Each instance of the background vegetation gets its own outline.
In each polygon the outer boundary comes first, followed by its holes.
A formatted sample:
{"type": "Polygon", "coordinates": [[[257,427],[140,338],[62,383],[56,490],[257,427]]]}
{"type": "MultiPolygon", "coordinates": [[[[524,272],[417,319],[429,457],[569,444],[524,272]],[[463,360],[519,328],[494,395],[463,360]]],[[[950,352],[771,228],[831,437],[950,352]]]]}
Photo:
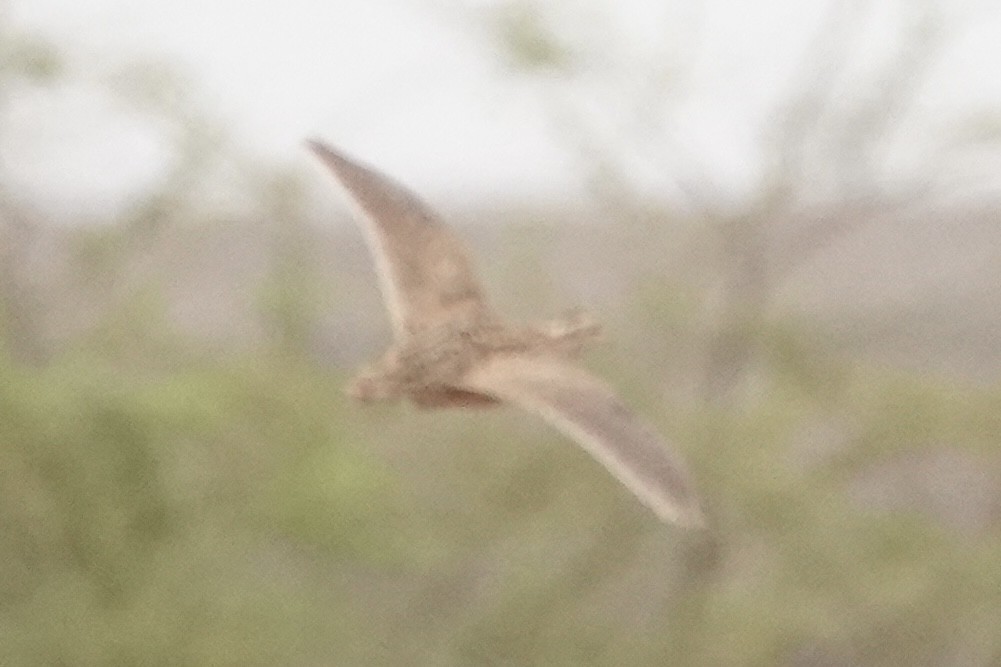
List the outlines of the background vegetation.
{"type": "MultiPolygon", "coordinates": [[[[865,24],[861,15],[834,12],[804,61],[810,63],[762,142],[762,180],[750,202],[733,211],[718,204],[704,180],[685,183],[686,214],[632,189],[618,161],[656,136],[669,136],[671,97],[656,97],[660,80],[634,95],[636,122],[614,139],[592,132],[569,91],[587,63],[582,40],[554,29],[559,19],[528,3],[507,3],[484,22],[515,77],[552,76],[554,121],[572,150],[590,150],[595,207],[469,211],[494,223],[466,230],[496,300],[516,316],[544,316],[581,301],[606,316],[612,341],[588,359],[687,453],[709,507],[713,530],[690,533],[661,525],[582,453],[544,426],[507,411],[429,414],[397,406],[358,409],[340,391],[352,366],[379,351],[389,335],[360,238],[315,200],[323,179],[258,166],[194,103],[168,69],[126,68],[91,85],[161,127],[175,167],[114,219],[66,226],[41,218],[34,203],[0,181],[0,665],[596,664],[619,665],[1001,665],[1001,407],[998,274],[1000,240],[996,200],[946,201],[936,166],[994,141],[990,124],[971,125],[931,153],[926,170],[889,184],[882,176],[884,152],[940,39],[934,14],[916,12],[877,77],[883,84],[849,104],[831,91],[851,84],[845,35],[865,24]],[[665,113],[646,123],[653,99],[665,113]],[[240,203],[205,194],[222,189],[240,203]]],[[[21,90],[47,90],[73,77],[55,46],[0,22],[0,108],[21,90]]]]}

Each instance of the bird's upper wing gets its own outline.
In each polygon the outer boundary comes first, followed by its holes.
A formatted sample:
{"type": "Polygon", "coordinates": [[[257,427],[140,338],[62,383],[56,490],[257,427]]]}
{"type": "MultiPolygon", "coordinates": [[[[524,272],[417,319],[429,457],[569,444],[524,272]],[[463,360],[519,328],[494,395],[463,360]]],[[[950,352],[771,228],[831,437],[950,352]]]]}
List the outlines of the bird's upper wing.
{"type": "Polygon", "coordinates": [[[626,407],[611,388],[585,371],[551,358],[538,356],[497,356],[478,365],[468,372],[462,383],[463,387],[485,393],[538,413],[558,429],[578,442],[646,505],[663,520],[689,526],[703,525],[704,519],[688,473],[680,459],[657,434],[651,426],[626,407]]]}
{"type": "Polygon", "coordinates": [[[365,224],[361,224],[376,264],[383,295],[398,337],[429,329],[445,321],[475,316],[485,311],[486,305],[465,248],[457,237],[419,197],[395,181],[318,141],[308,141],[308,147],[330,169],[356,206],[365,224]]]}

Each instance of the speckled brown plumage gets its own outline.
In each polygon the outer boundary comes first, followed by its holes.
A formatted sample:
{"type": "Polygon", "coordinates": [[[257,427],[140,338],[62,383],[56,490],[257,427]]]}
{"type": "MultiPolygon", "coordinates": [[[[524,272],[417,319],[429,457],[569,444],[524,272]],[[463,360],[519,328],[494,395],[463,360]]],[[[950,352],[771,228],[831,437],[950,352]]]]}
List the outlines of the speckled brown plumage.
{"type": "Polygon", "coordinates": [[[381,287],[395,331],[395,342],[382,358],[355,376],[347,392],[360,401],[386,401],[407,398],[421,408],[482,407],[508,402],[535,412],[583,446],[661,519],[685,525],[700,525],[704,520],[686,468],[648,424],[628,409],[607,385],[571,363],[601,331],[596,323],[581,313],[538,325],[511,325],[499,319],[487,304],[463,244],[418,196],[389,178],[316,140],[308,145],[337,178],[365,222],[362,226],[377,267],[381,287]]]}

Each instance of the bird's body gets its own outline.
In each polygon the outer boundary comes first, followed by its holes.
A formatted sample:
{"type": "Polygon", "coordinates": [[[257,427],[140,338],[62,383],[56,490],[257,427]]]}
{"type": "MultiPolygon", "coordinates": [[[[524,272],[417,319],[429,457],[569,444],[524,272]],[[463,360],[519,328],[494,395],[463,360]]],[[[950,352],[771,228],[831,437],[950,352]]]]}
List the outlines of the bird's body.
{"type": "Polygon", "coordinates": [[[486,303],[464,246],[422,200],[398,183],[319,142],[310,142],[310,148],[332,171],[360,211],[395,333],[395,342],[381,359],[355,377],[347,392],[364,402],[408,399],[421,408],[489,407],[505,401],[534,411],[583,446],[662,519],[691,526],[703,523],[702,513],[683,464],[666,447],[654,430],[625,406],[608,386],[573,364],[588,342],[600,335],[600,326],[577,311],[562,319],[536,325],[510,325],[499,318],[486,303]]]}
{"type": "Polygon", "coordinates": [[[492,318],[477,318],[471,321],[446,322],[434,328],[411,334],[394,344],[377,364],[366,369],[352,381],[349,393],[359,400],[368,401],[407,397],[420,407],[429,408],[453,407],[448,398],[454,398],[457,407],[488,406],[498,403],[497,399],[461,388],[464,376],[474,367],[495,356],[540,355],[571,359],[579,355],[586,343],[600,335],[600,327],[580,316],[567,318],[548,327],[510,326],[492,318]]]}

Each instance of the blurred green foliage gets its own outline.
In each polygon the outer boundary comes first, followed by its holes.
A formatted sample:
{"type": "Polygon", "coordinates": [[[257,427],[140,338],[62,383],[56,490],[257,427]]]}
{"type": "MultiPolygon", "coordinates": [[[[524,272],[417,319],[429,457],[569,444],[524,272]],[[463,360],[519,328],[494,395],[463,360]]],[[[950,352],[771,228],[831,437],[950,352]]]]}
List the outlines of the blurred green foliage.
{"type": "MultiPolygon", "coordinates": [[[[180,332],[172,321],[164,279],[153,271],[126,279],[127,268],[171,226],[211,226],[184,185],[199,180],[210,161],[190,159],[168,179],[168,194],[154,192],[101,231],[80,232],[66,262],[67,287],[109,297],[82,334],[55,339],[40,334],[41,352],[23,356],[12,323],[37,324],[58,302],[25,297],[10,253],[0,288],[0,664],[5,665],[666,665],[989,665],[1001,660],[1001,535],[997,489],[1001,473],[1001,389],[869,365],[830,351],[798,322],[752,314],[719,333],[748,353],[747,391],[733,401],[658,400],[659,393],[699,374],[709,344],[698,314],[708,290],[651,271],[627,287],[625,313],[638,346],[628,358],[600,350],[590,361],[686,452],[715,522],[710,532],[692,533],[661,525],[586,456],[546,427],[507,411],[425,414],[398,407],[356,408],[340,392],[346,368],[331,367],[312,350],[327,302],[297,185],[282,174],[251,190],[268,239],[265,266],[245,288],[266,334],[257,344],[224,349],[180,332]],[[948,477],[936,492],[937,466],[955,463],[987,476],[948,477]],[[895,471],[927,459],[932,472],[896,482],[895,471]],[[965,496],[967,478],[994,494],[965,496]]],[[[556,66],[561,50],[533,37],[531,22],[514,14],[509,25],[531,66],[556,66]]],[[[17,56],[25,73],[52,71],[45,58],[17,56]]],[[[538,257],[523,250],[512,260],[531,265],[538,257]]],[[[552,287],[532,272],[532,283],[552,287]]]]}
{"type": "MultiPolygon", "coordinates": [[[[301,337],[280,335],[262,348],[219,356],[172,330],[152,286],[143,298],[124,301],[86,338],[36,364],[0,359],[0,550],[0,660],[5,664],[401,664],[811,664],[814,655],[841,665],[949,664],[952,655],[996,656],[1001,649],[997,612],[1001,607],[1001,531],[992,508],[957,505],[971,520],[954,522],[919,504],[879,504],[857,490],[859,479],[901,462],[942,451],[998,476],[1001,392],[856,364],[827,354],[791,323],[755,327],[760,388],[738,407],[690,404],[660,411],[653,384],[618,382],[634,404],[674,437],[690,458],[716,524],[708,534],[692,534],[661,525],[581,453],[547,429],[502,413],[426,414],[390,407],[359,411],[339,393],[343,377],[283,348],[301,337]]],[[[666,333],[680,350],[698,342],[683,299],[667,294],[634,322],[666,333]]],[[[274,286],[302,276],[280,261],[260,285],[259,307],[265,322],[292,307],[290,292],[274,286]]],[[[291,330],[315,327],[316,305],[308,296],[291,330]]],[[[671,370],[673,354],[663,354],[646,370],[647,382],[671,370]]],[[[592,365],[621,378],[606,350],[592,365]]]]}
{"type": "Polygon", "coordinates": [[[0,482],[4,491],[0,514],[4,530],[1,597],[4,632],[0,654],[5,664],[278,664],[313,640],[300,632],[319,623],[326,640],[349,630],[344,607],[331,620],[301,580],[319,558],[391,568],[403,556],[397,502],[389,476],[350,445],[336,413],[334,379],[286,361],[246,360],[224,365],[203,361],[166,370],[162,358],[147,367],[119,364],[87,354],[50,361],[44,369],[23,369],[4,362],[0,390],[0,482]],[[308,570],[289,581],[283,573],[289,566],[308,570]]]}

